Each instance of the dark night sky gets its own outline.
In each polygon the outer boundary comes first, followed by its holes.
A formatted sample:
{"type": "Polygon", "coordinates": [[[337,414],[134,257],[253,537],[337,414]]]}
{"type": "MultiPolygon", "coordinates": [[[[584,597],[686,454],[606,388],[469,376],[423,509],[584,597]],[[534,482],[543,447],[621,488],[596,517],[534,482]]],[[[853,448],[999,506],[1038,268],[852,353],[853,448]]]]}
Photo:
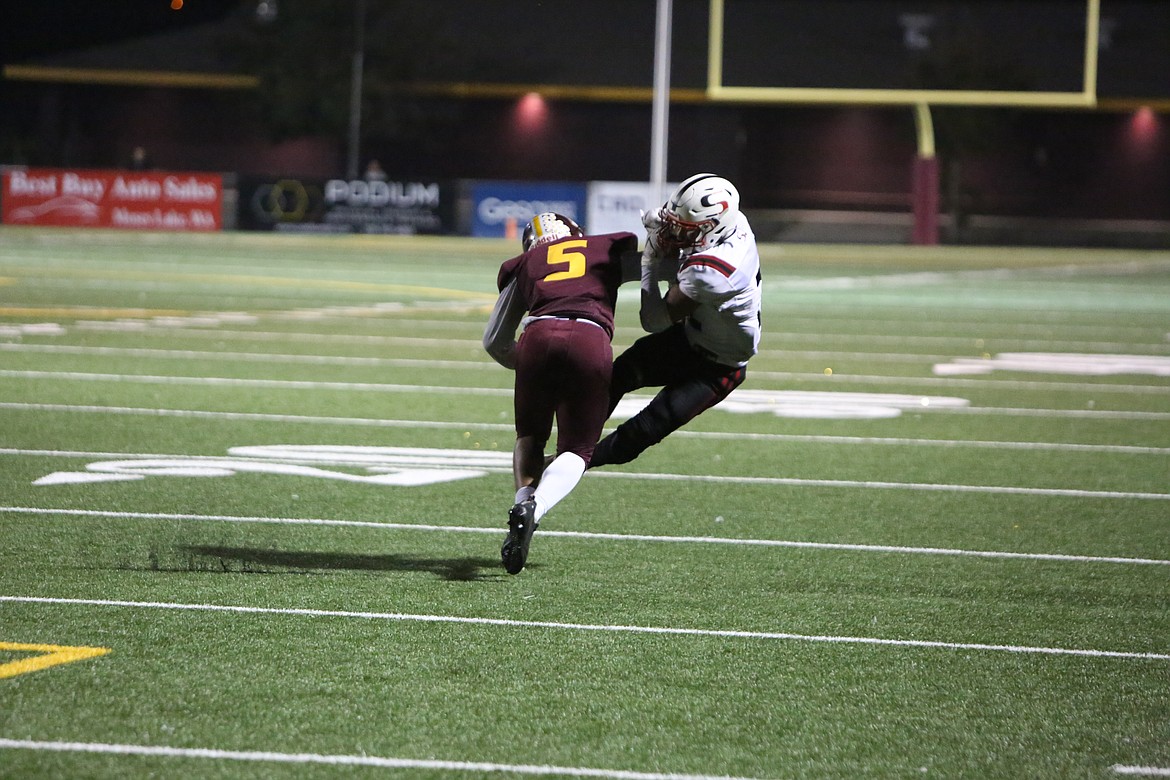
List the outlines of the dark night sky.
{"type": "Polygon", "coordinates": [[[142,36],[221,18],[240,5],[241,0],[184,0],[182,10],[171,10],[170,0],[22,0],[18,2],[5,2],[0,13],[0,59],[5,63],[16,63],[28,59],[142,36]]]}
{"type": "MultiPolygon", "coordinates": [[[[943,11],[949,8],[992,19],[1010,15],[1017,24],[985,23],[982,40],[1005,49],[999,58],[1030,75],[1032,89],[1075,90],[1080,83],[1084,0],[728,0],[727,32],[735,42],[726,51],[725,73],[732,83],[749,84],[760,78],[766,85],[904,87],[907,54],[899,21],[908,9],[943,11]],[[757,20],[736,27],[736,18],[757,20]]],[[[650,86],[652,73],[654,0],[431,0],[424,4],[412,1],[400,6],[446,36],[450,44],[412,52],[419,77],[436,81],[498,80],[519,82],[650,86]],[[563,46],[561,33],[574,36],[585,48],[563,46]]],[[[247,13],[258,0],[183,0],[182,10],[174,11],[169,0],[11,0],[0,4],[0,63],[14,64],[151,36],[224,18],[237,9],[247,13]]],[[[1105,0],[1102,4],[1102,45],[1098,88],[1103,96],[1170,97],[1170,0],[1105,0]]],[[[671,75],[675,86],[694,87],[705,85],[707,0],[674,0],[674,55],[671,75]]],[[[318,0],[342,9],[357,0],[318,0]]],[[[413,42],[408,35],[401,45],[407,51],[413,42]]],[[[389,0],[367,0],[371,7],[389,0]]]]}

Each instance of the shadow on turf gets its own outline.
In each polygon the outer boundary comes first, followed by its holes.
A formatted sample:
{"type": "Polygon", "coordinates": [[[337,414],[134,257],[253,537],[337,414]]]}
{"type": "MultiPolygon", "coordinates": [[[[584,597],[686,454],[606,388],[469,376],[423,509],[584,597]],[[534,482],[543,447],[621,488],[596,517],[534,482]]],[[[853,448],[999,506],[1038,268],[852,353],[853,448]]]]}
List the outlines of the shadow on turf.
{"type": "Polygon", "coordinates": [[[179,546],[181,561],[177,566],[162,566],[158,556],[151,553],[150,562],[152,570],[176,570],[233,573],[312,573],[334,570],[414,572],[430,573],[450,581],[477,581],[503,575],[499,559],[479,558],[420,558],[401,555],[379,555],[344,553],[292,552],[241,547],[213,546],[179,546]]]}

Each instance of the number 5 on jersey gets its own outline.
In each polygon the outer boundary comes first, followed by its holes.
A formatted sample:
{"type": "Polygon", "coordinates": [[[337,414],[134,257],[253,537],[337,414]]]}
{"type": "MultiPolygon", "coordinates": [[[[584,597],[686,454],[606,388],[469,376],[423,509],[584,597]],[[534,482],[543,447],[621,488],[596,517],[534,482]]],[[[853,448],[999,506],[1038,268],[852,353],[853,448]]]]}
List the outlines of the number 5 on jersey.
{"type": "Polygon", "coordinates": [[[567,269],[553,272],[544,277],[543,282],[552,282],[583,277],[586,272],[586,256],[578,251],[569,251],[575,249],[582,249],[587,246],[587,242],[584,238],[579,240],[562,241],[550,246],[547,253],[547,265],[552,266],[567,265],[567,269]]]}

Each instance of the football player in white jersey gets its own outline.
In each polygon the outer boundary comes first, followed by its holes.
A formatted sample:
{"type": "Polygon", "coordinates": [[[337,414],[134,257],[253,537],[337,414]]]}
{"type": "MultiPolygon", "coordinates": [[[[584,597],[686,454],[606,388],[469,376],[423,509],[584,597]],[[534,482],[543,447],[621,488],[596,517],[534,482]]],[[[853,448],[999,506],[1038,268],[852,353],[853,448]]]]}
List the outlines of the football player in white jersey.
{"type": "Polygon", "coordinates": [[[663,388],[645,408],[597,443],[590,466],[627,463],[705,410],[719,403],[745,380],[747,362],[758,350],[761,326],[761,272],[755,236],[746,217],[739,211],[739,193],[729,180],[708,172],[686,178],[657,213],[643,215],[647,236],[642,256],[641,323],[650,334],[641,338],[614,361],[610,400],[610,413],[628,391],[657,385],[663,388]],[[663,296],[660,281],[669,283],[663,296]]]}

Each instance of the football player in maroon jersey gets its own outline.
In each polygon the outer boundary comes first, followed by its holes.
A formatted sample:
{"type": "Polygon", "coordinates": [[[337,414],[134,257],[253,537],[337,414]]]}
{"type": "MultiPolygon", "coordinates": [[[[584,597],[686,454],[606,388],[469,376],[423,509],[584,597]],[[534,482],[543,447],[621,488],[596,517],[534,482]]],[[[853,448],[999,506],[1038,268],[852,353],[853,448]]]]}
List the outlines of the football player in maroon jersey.
{"type": "Polygon", "coordinates": [[[588,237],[571,218],[550,211],[535,215],[522,234],[523,253],[502,263],[496,282],[500,293],[483,335],[484,349],[500,364],[515,371],[514,403],[516,436],[513,459],[516,500],[509,512],[508,532],[500,553],[507,573],[518,574],[525,565],[532,536],[543,515],[574,489],[588,466],[609,411],[614,312],[619,284],[640,278],[638,237],[628,231],[588,237]],[[555,417],[558,430],[556,457],[545,467],[544,449],[555,417]]]}

